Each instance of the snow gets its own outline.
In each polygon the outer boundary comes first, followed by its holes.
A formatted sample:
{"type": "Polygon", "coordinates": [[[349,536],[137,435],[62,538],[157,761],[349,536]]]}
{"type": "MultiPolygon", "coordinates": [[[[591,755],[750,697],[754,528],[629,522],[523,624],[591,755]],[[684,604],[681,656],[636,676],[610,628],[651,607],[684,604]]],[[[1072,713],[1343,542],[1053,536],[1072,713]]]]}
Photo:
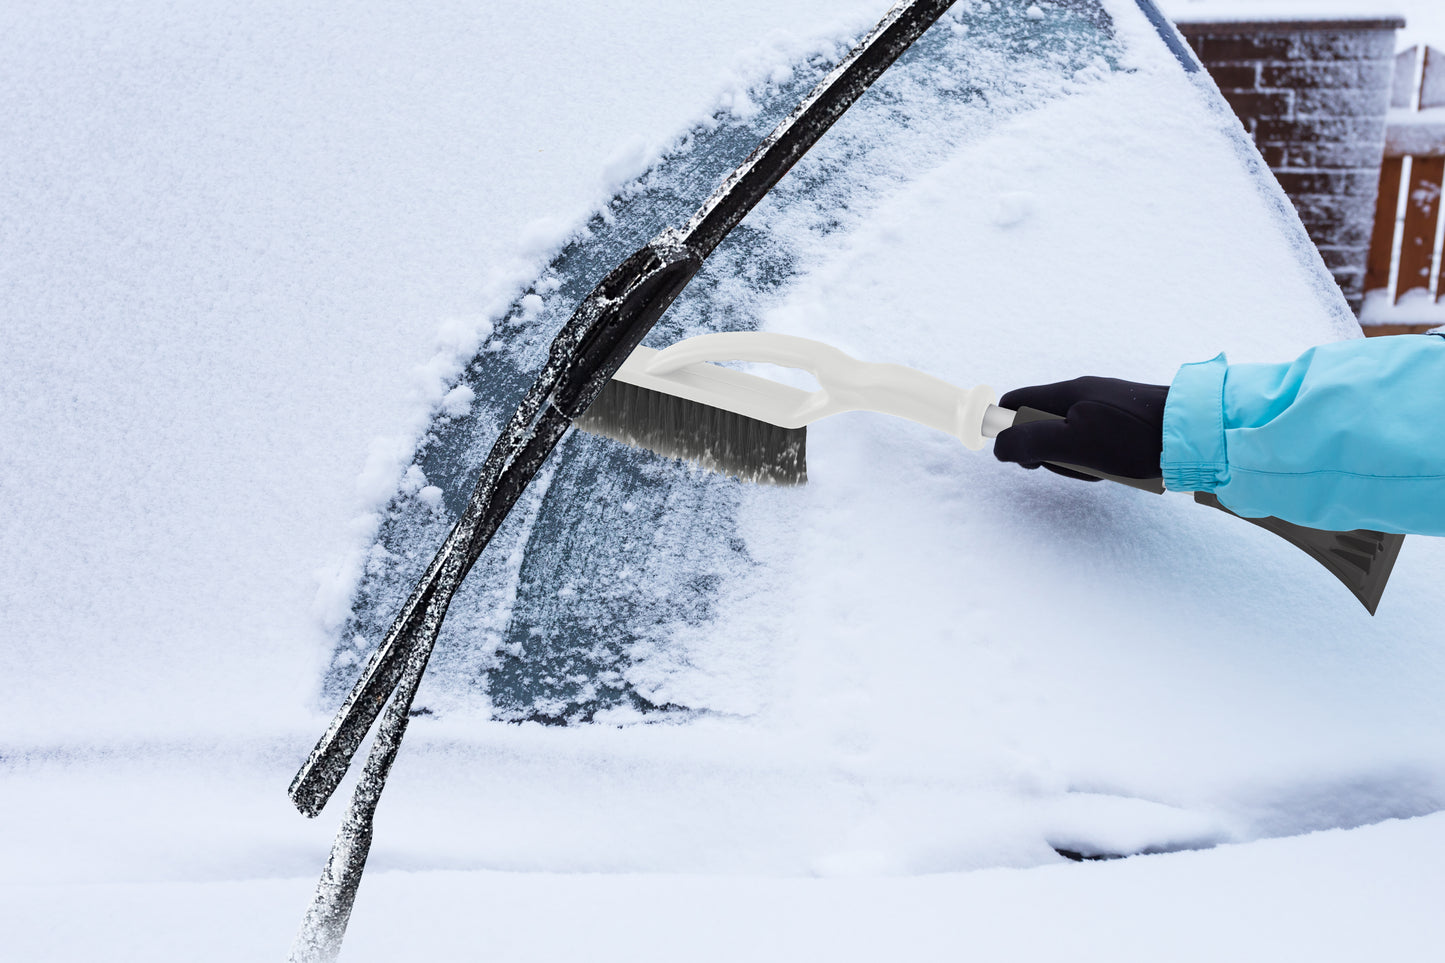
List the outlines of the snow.
{"type": "MultiPolygon", "coordinates": [[[[363,7],[345,16],[276,6],[190,13],[168,4],[7,7],[0,56],[5,72],[1,167],[13,199],[1,209],[0,426],[0,612],[0,932],[6,957],[25,960],[279,958],[298,925],[343,807],[308,822],[291,810],[283,789],[327,719],[316,698],[325,659],[339,646],[355,666],[375,639],[338,641],[388,503],[398,491],[444,527],[449,495],[411,459],[436,418],[479,417],[480,398],[458,380],[472,355],[509,336],[499,323],[515,299],[524,322],[550,318],[561,282],[526,287],[614,191],[719,108],[746,120],[812,53],[834,51],[880,15],[875,3],[739,3],[702,31],[691,9],[635,0],[603,9],[554,3],[512,9],[363,7]]],[[[855,413],[814,427],[807,489],[738,491],[737,527],[756,565],[724,581],[714,618],[686,626],[628,671],[649,694],[699,711],[647,726],[621,708],[586,727],[490,724],[486,700],[414,720],[383,804],[345,959],[816,958],[1063,955],[1099,959],[1425,959],[1441,937],[1436,907],[1445,787],[1435,542],[1410,538],[1375,620],[1314,564],[1265,533],[1189,502],[1024,473],[909,425],[855,413]],[[1111,862],[1065,863],[1055,851],[1169,854],[1111,862]]],[[[1227,113],[1206,111],[1130,2],[1115,2],[1130,73],[1094,70],[1060,98],[936,145],[905,181],[865,180],[839,232],[814,231],[807,207],[759,210],[796,255],[797,275],[749,303],[765,328],[824,338],[857,355],[999,388],[1093,373],[1167,382],[1175,366],[1227,349],[1234,360],[1274,360],[1348,333],[1349,315],[1299,231],[1273,219],[1288,202],[1249,179],[1227,113]]],[[[644,528],[661,524],[623,499],[614,513],[644,528]]]]}
{"type": "Polygon", "coordinates": [[[1422,110],[1417,110],[1406,108],[1394,108],[1387,114],[1387,122],[1390,127],[1405,126],[1445,127],[1445,107],[1436,107],[1422,110]]]}
{"type": "Polygon", "coordinates": [[[0,730],[16,741],[85,738],[100,724],[140,736],[300,721],[325,635],[313,575],[366,539],[350,528],[389,499],[435,404],[490,322],[578,222],[618,186],[601,180],[598,167],[640,138],[658,144],[708,112],[744,69],[788,59],[793,31],[807,39],[859,28],[877,15],[869,3],[751,4],[704,33],[690,12],[641,1],[579,10],[559,3],[487,10],[457,2],[408,19],[384,3],[336,16],[277,4],[205,14],[164,3],[7,6],[2,52],[6,104],[0,170],[14,191],[3,208],[0,326],[4,512],[0,532],[7,572],[0,594],[10,631],[0,656],[0,730]],[[602,74],[557,71],[555,64],[628,64],[644,49],[649,70],[596,67],[602,74]],[[537,39],[534,26],[561,18],[568,26],[537,39]]]}
{"type": "Polygon", "coordinates": [[[1362,325],[1381,324],[1428,324],[1445,325],[1445,302],[1438,301],[1423,289],[1409,291],[1392,304],[1386,289],[1367,292],[1360,316],[1362,325]]]}
{"type": "Polygon", "coordinates": [[[469,413],[472,403],[475,399],[475,391],[464,385],[456,385],[442,399],[439,408],[444,414],[454,417],[462,417],[469,413]]]}
{"type": "MultiPolygon", "coordinates": [[[[478,954],[523,963],[585,958],[601,962],[684,958],[697,961],[914,958],[1099,959],[1122,963],[1308,960],[1431,960],[1445,934],[1437,909],[1441,874],[1430,855],[1445,843],[1445,816],[1161,857],[939,876],[831,879],[667,874],[549,874],[444,870],[369,874],[352,921],[343,960],[476,960],[478,954]]],[[[148,882],[0,887],[0,917],[11,958],[28,961],[202,959],[223,963],[280,958],[285,947],[277,941],[309,896],[310,880],[263,878],[196,883],[148,882]],[[75,920],[77,894],[82,898],[87,926],[55,924],[75,920]]]]}

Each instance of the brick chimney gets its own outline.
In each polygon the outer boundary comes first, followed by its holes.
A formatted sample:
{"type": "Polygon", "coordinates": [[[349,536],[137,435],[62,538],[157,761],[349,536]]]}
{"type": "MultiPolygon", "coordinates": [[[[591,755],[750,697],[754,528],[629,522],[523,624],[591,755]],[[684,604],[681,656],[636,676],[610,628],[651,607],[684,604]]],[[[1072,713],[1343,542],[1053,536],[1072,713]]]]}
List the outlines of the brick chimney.
{"type": "Polygon", "coordinates": [[[1363,302],[1365,274],[1385,140],[1386,119],[1394,73],[1395,31],[1405,25],[1399,17],[1367,19],[1179,22],[1178,27],[1254,139],[1264,159],[1294,203],[1304,225],[1356,314],[1363,302]]]}

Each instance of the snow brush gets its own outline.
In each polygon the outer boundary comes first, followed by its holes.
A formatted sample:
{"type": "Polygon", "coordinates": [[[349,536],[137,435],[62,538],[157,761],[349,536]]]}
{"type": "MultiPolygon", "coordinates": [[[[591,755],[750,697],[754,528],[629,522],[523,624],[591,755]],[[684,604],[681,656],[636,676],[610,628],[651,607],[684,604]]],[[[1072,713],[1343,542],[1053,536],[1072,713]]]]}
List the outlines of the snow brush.
{"type": "MultiPolygon", "coordinates": [[[[1062,417],[1027,407],[1014,411],[999,407],[990,386],[962,388],[902,365],[863,362],[826,343],[775,333],[741,332],[700,335],[659,350],[638,346],[576,423],[580,429],[753,482],[787,485],[806,483],[806,425],[847,411],[872,411],[904,418],[952,435],[973,451],[1012,425],[1062,417]],[[809,372],[820,386],[811,392],[720,365],[730,361],[765,363],[809,372]]],[[[1336,532],[1307,528],[1276,518],[1245,518],[1232,512],[1211,493],[1194,492],[1195,501],[1271,531],[1310,555],[1346,586],[1373,616],[1405,536],[1368,530],[1336,532]]],[[[1112,476],[1075,464],[1058,463],[1057,467],[1160,494],[1165,492],[1163,479],[1112,476]]]]}

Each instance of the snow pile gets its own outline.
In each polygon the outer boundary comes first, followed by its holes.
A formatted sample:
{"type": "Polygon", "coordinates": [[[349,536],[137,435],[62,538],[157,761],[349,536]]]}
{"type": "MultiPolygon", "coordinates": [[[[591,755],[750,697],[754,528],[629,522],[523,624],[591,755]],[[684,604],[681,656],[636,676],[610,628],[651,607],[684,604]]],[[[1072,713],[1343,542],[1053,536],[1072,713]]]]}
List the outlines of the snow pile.
{"type": "Polygon", "coordinates": [[[1445,324],[1445,301],[1438,301],[1427,291],[1420,289],[1409,291],[1392,304],[1386,288],[1367,292],[1360,316],[1361,324],[1445,324]]]}

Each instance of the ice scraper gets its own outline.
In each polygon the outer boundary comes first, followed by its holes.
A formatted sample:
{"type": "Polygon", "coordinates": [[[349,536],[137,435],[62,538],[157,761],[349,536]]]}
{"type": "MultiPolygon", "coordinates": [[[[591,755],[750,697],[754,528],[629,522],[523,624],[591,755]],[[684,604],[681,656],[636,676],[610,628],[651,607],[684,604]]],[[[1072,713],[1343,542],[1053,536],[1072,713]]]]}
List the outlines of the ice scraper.
{"type": "MultiPolygon", "coordinates": [[[[829,344],[765,331],[699,335],[660,350],[638,346],[576,423],[584,430],[751,481],[793,485],[806,481],[806,425],[847,411],[866,410],[902,417],[951,434],[973,451],[1016,423],[1061,417],[1025,407],[1015,411],[999,407],[989,386],[962,388],[907,366],[859,361],[829,344]],[[820,388],[807,391],[718,364],[730,361],[759,362],[808,371],[820,388]]],[[[1366,530],[1332,532],[1303,527],[1277,518],[1246,518],[1306,552],[1340,580],[1374,615],[1405,536],[1366,530]]],[[[1163,478],[1129,478],[1104,474],[1079,465],[1061,464],[1062,468],[1161,494],[1165,491],[1163,478]]],[[[1195,492],[1196,502],[1235,515],[1211,493],[1195,492]]]]}

